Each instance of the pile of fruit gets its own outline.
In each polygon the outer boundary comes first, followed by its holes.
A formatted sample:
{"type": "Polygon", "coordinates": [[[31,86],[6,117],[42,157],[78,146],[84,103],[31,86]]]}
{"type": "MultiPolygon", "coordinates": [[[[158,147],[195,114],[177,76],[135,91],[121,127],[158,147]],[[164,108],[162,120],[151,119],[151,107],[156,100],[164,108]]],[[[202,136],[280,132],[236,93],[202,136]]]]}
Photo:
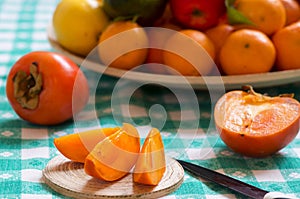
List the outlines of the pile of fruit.
{"type": "Polygon", "coordinates": [[[300,6],[297,0],[193,0],[189,1],[175,0],[133,0],[129,1],[119,0],[62,0],[58,5],[53,15],[53,26],[57,41],[66,49],[75,54],[86,57],[93,49],[97,49],[102,64],[122,69],[129,70],[146,63],[157,63],[168,67],[163,68],[158,65],[152,68],[152,73],[173,73],[173,71],[189,76],[208,75],[214,75],[214,62],[222,75],[232,75],[260,73],[274,71],[296,69],[300,68],[299,44],[300,36],[300,6]],[[169,34],[162,39],[158,39],[159,32],[148,31],[148,27],[164,28],[173,31],[173,35],[169,34]],[[166,48],[151,48],[152,44],[158,42],[166,48]],[[198,50],[200,47],[205,53],[198,50]],[[195,44],[199,46],[195,50],[195,44]],[[165,70],[169,68],[173,70],[165,70]]]}

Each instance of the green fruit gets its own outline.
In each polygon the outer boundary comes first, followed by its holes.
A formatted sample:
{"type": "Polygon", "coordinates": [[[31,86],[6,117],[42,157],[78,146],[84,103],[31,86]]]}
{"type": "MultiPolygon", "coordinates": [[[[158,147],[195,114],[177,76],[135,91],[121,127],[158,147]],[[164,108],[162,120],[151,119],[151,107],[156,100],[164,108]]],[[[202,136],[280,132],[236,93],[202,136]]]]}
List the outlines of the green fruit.
{"type": "Polygon", "coordinates": [[[163,14],[168,1],[169,0],[103,0],[103,8],[104,10],[110,17],[115,18],[121,18],[128,19],[138,17],[136,22],[143,26],[149,26],[153,24],[156,20],[160,18],[163,14]]]}

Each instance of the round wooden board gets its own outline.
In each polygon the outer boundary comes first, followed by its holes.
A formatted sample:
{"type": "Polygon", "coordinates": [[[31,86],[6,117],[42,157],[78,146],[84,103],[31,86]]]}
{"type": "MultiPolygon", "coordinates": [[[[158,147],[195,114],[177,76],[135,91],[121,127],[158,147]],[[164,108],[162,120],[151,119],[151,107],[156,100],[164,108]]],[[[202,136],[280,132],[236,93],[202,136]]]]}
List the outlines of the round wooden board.
{"type": "Polygon", "coordinates": [[[49,187],[63,195],[75,198],[91,198],[95,199],[108,198],[157,198],[169,194],[178,188],[182,183],[184,175],[184,171],[180,164],[175,159],[168,159],[165,173],[160,183],[156,186],[150,186],[138,184],[132,181],[132,175],[130,174],[119,180],[114,182],[106,182],[87,175],[83,169],[83,164],[71,161],[60,155],[51,159],[43,171],[44,180],[49,187]]]}

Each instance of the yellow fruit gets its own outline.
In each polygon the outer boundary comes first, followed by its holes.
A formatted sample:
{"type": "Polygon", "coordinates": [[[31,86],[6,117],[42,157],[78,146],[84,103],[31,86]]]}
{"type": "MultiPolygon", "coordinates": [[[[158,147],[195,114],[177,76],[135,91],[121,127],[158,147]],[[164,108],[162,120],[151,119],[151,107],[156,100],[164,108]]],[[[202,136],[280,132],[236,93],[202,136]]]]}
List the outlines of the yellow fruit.
{"type": "Polygon", "coordinates": [[[70,51],[74,53],[82,56],[86,56],[97,46],[99,37],[104,28],[108,25],[109,19],[102,9],[102,5],[101,1],[93,0],[62,0],[57,6],[53,15],[53,26],[57,41],[65,48],[70,51]]]}

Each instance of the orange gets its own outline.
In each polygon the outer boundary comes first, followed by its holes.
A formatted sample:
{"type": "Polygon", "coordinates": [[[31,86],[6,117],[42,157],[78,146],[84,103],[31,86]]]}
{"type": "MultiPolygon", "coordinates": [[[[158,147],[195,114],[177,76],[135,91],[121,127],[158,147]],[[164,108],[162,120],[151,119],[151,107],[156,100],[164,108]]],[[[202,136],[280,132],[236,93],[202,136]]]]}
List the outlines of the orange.
{"type": "Polygon", "coordinates": [[[276,67],[279,70],[300,69],[300,58],[299,54],[300,50],[300,21],[298,21],[280,30],[274,35],[272,39],[277,52],[276,67]]]}
{"type": "Polygon", "coordinates": [[[221,24],[214,27],[207,30],[206,30],[205,34],[209,37],[214,44],[217,52],[218,51],[219,51],[223,45],[227,37],[234,31],[234,27],[228,24],[221,24]]]}
{"type": "Polygon", "coordinates": [[[117,68],[122,69],[128,70],[143,64],[147,56],[148,38],[146,33],[144,29],[136,23],[131,21],[117,21],[111,23],[102,33],[99,40],[98,51],[99,56],[102,62],[106,65],[117,68]]]}
{"type": "Polygon", "coordinates": [[[221,68],[219,62],[219,53],[227,37],[234,31],[234,27],[228,24],[221,24],[209,29],[205,32],[208,37],[210,38],[213,43],[215,47],[216,55],[215,61],[220,70],[221,68]]]}
{"type": "Polygon", "coordinates": [[[261,31],[268,35],[271,35],[280,29],[284,27],[286,20],[285,8],[284,7],[280,0],[237,0],[235,3],[235,8],[251,21],[255,24],[253,25],[242,25],[242,27],[253,28],[261,31]]]}
{"type": "Polygon", "coordinates": [[[243,155],[254,157],[264,157],[275,153],[289,144],[296,136],[299,130],[300,108],[300,104],[296,99],[289,97],[274,97],[266,96],[255,92],[250,87],[250,91],[234,90],[226,93],[218,100],[215,106],[214,113],[215,123],[221,138],[226,145],[234,151],[243,155]]]}
{"type": "Polygon", "coordinates": [[[167,41],[164,49],[163,56],[164,63],[171,68],[170,71],[172,73],[176,73],[172,69],[176,70],[179,73],[186,76],[191,76],[208,75],[212,69],[214,65],[215,52],[215,48],[213,43],[203,32],[196,30],[189,29],[185,29],[179,31],[170,37],[167,41]]]}
{"type": "Polygon", "coordinates": [[[261,73],[270,71],[275,61],[276,55],[276,51],[274,46],[271,40],[263,33],[259,31],[250,29],[242,29],[234,32],[228,36],[220,52],[220,61],[222,69],[226,75],[232,75],[260,73],[261,73]]]}
{"type": "Polygon", "coordinates": [[[284,6],[286,13],[286,21],[285,25],[290,25],[290,24],[295,22],[299,20],[300,18],[300,8],[299,3],[295,0],[281,0],[281,1],[284,6]]]}
{"type": "Polygon", "coordinates": [[[149,42],[149,47],[153,46],[157,48],[149,48],[148,51],[147,57],[145,62],[148,63],[157,63],[155,64],[150,64],[147,66],[150,72],[159,74],[163,74],[167,73],[167,72],[163,66],[158,64],[164,64],[163,57],[163,49],[166,41],[170,36],[174,32],[171,30],[177,31],[181,29],[179,26],[170,22],[166,22],[168,23],[160,24],[160,26],[156,28],[157,27],[148,28],[147,31],[149,42]]]}

